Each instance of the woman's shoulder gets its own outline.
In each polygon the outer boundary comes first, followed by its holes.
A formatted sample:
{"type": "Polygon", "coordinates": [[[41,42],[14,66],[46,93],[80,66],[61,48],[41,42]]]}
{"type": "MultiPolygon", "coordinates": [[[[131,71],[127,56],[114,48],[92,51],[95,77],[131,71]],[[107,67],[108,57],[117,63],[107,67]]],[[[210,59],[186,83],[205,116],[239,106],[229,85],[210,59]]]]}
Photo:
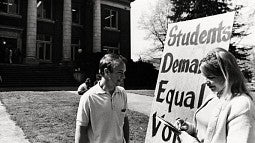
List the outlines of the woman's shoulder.
{"type": "Polygon", "coordinates": [[[246,94],[242,93],[244,94],[241,94],[232,98],[230,101],[230,103],[235,104],[249,104],[247,105],[251,104],[254,104],[254,102],[251,97],[250,97],[246,94]]]}
{"type": "Polygon", "coordinates": [[[248,111],[252,111],[250,112],[253,113],[255,112],[255,107],[254,102],[249,96],[245,94],[241,94],[241,95],[233,97],[230,101],[229,104],[231,108],[231,112],[236,113],[240,113],[238,114],[243,113],[248,111]]]}

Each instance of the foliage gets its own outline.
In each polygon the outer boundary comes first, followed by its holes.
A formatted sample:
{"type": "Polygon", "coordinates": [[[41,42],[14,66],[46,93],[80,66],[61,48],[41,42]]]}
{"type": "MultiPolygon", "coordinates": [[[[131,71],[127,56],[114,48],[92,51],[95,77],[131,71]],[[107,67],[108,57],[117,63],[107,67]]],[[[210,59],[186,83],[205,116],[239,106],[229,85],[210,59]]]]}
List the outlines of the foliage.
{"type": "Polygon", "coordinates": [[[253,75],[253,71],[254,71],[252,62],[250,57],[251,53],[251,50],[254,48],[251,46],[241,46],[237,47],[238,46],[233,46],[231,43],[230,46],[229,50],[231,53],[235,53],[235,57],[240,57],[236,59],[238,60],[237,61],[240,68],[244,76],[247,80],[249,82],[251,82],[253,75]],[[238,47],[238,52],[236,52],[237,50],[238,47]]]}
{"type": "MultiPolygon", "coordinates": [[[[167,20],[168,20],[166,16],[167,15],[171,12],[170,9],[170,4],[168,0],[161,0],[163,1],[159,1],[156,5],[155,8],[151,8],[150,11],[151,13],[148,14],[148,13],[142,15],[139,22],[140,28],[146,30],[147,32],[145,39],[151,39],[154,41],[155,49],[156,50],[162,51],[164,47],[164,43],[167,31],[167,20]]],[[[154,52],[153,50],[152,52],[154,52]]]]}
{"type": "Polygon", "coordinates": [[[127,69],[126,74],[125,85],[126,89],[155,89],[158,74],[158,70],[156,70],[154,66],[150,63],[142,61],[141,60],[136,62],[129,60],[127,64],[127,69]]]}
{"type": "Polygon", "coordinates": [[[248,81],[251,81],[253,75],[252,74],[252,70],[251,59],[249,58],[251,54],[252,47],[248,45],[242,46],[244,45],[239,45],[239,43],[242,39],[244,37],[248,35],[246,26],[247,25],[244,21],[240,20],[237,19],[243,15],[240,12],[240,10],[244,7],[241,5],[237,5],[232,9],[236,11],[235,18],[236,16],[233,26],[232,35],[232,39],[236,39],[235,40],[231,40],[231,42],[229,46],[229,50],[237,59],[239,66],[245,77],[248,81]]]}
{"type": "Polygon", "coordinates": [[[211,0],[192,0],[188,1],[172,0],[168,0],[171,1],[172,5],[173,8],[171,10],[173,11],[174,15],[171,15],[170,18],[173,22],[177,22],[187,20],[209,16],[210,16],[226,12],[230,10],[228,6],[224,1],[222,2],[215,1],[211,0]]]}

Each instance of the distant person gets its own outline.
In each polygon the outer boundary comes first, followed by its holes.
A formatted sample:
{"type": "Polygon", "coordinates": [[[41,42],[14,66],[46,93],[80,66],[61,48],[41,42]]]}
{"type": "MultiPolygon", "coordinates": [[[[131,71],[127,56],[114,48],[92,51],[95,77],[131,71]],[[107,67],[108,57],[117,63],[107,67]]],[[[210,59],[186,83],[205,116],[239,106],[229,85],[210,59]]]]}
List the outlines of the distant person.
{"type": "Polygon", "coordinates": [[[101,78],[100,74],[96,74],[96,80],[94,81],[94,85],[95,85],[99,82],[101,78]]]}
{"type": "Polygon", "coordinates": [[[127,104],[127,95],[123,87],[118,86],[124,82],[126,68],[125,59],[121,56],[113,54],[107,54],[100,60],[99,67],[99,71],[101,78],[99,82],[82,95],[80,101],[77,113],[76,128],[75,139],[75,143],[129,143],[129,126],[128,119],[126,114],[127,104]]]}
{"type": "Polygon", "coordinates": [[[83,95],[92,85],[90,78],[87,78],[84,83],[83,83],[79,86],[77,91],[79,95],[83,95]]]}
{"type": "Polygon", "coordinates": [[[12,64],[13,53],[12,49],[9,49],[9,63],[12,64]]]}
{"type": "Polygon", "coordinates": [[[9,63],[9,55],[10,57],[9,53],[9,50],[5,45],[4,50],[4,63],[9,63]]]}
{"type": "MultiPolygon", "coordinates": [[[[0,63],[4,63],[5,61],[5,50],[3,45],[0,45],[0,63]]],[[[0,44],[1,44],[1,43],[0,42],[0,44]]]]}
{"type": "Polygon", "coordinates": [[[84,55],[84,54],[83,50],[79,48],[77,51],[77,54],[75,56],[75,62],[74,60],[75,66],[75,70],[77,71],[81,71],[81,68],[84,68],[82,67],[83,61],[82,63],[82,58],[84,55]]]}
{"type": "Polygon", "coordinates": [[[183,130],[179,137],[182,143],[251,143],[255,143],[255,106],[252,97],[248,91],[246,86],[244,77],[238,66],[237,62],[235,58],[231,53],[224,49],[220,48],[216,48],[208,53],[206,57],[202,59],[200,69],[201,67],[202,74],[206,79],[206,83],[213,93],[212,95],[208,95],[207,99],[195,113],[194,118],[194,124],[186,122],[182,119],[177,120],[177,125],[179,129],[183,130]]]}

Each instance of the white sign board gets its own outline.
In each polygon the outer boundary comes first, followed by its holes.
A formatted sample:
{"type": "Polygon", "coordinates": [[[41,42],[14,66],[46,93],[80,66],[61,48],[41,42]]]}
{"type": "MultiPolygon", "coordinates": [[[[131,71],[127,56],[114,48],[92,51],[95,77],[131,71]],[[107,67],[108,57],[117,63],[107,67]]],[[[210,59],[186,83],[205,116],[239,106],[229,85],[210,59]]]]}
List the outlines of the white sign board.
{"type": "Polygon", "coordinates": [[[174,124],[177,118],[188,118],[188,121],[192,122],[194,112],[202,103],[206,96],[210,91],[204,84],[205,80],[201,75],[199,67],[201,59],[213,48],[220,47],[228,49],[231,35],[233,22],[235,12],[222,14],[193,20],[170,24],[168,26],[168,30],[165,43],[162,59],[155,91],[154,95],[155,95],[153,102],[147,130],[145,142],[148,143],[171,143],[178,142],[176,138],[177,136],[172,130],[156,117],[158,116],[170,123],[174,124]]]}

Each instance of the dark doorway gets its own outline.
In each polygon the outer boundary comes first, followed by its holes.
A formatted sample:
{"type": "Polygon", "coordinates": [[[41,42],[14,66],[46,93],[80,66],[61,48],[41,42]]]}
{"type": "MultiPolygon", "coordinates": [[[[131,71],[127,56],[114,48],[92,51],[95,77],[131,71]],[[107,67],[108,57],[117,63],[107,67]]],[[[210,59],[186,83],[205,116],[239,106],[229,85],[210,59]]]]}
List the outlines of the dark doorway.
{"type": "Polygon", "coordinates": [[[0,37],[0,63],[18,63],[19,59],[18,61],[20,55],[20,51],[17,48],[17,39],[11,38],[0,37]]]}

